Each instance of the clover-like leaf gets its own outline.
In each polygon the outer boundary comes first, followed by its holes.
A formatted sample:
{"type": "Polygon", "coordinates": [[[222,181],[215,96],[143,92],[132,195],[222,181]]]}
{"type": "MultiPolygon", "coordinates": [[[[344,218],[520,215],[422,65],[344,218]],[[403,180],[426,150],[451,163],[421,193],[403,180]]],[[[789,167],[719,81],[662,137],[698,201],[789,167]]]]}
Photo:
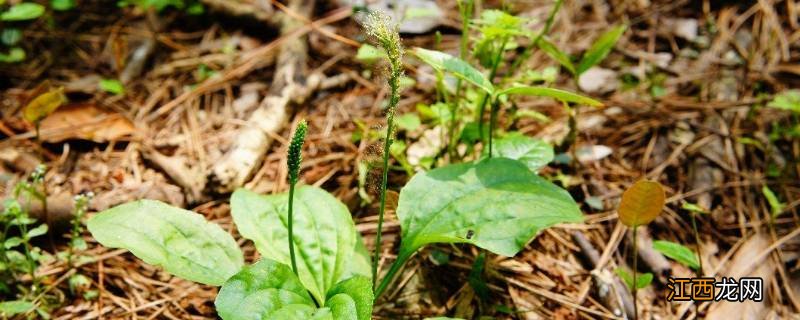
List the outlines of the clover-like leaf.
{"type": "Polygon", "coordinates": [[[127,249],[147,263],[163,267],[169,273],[188,280],[210,285],[220,285],[241,269],[244,263],[242,253],[232,236],[218,225],[205,220],[202,215],[153,200],[139,200],[104,210],[88,220],[88,228],[95,239],[106,247],[127,249]]]}
{"type": "Polygon", "coordinates": [[[540,231],[557,223],[582,221],[581,212],[569,193],[531,172],[526,165],[518,161],[505,158],[491,158],[475,163],[454,164],[415,175],[401,191],[397,211],[402,230],[402,240],[399,256],[405,259],[422,246],[432,243],[470,243],[498,254],[511,257],[518,252],[540,231]]]}
{"type": "MultiPolygon", "coordinates": [[[[354,251],[357,244],[356,233],[350,212],[340,201],[324,190],[310,186],[301,186],[296,189],[294,197],[293,229],[299,279],[317,301],[324,301],[326,292],[347,275],[364,272],[360,268],[354,271],[360,264],[354,262],[354,251]]],[[[254,242],[259,252],[266,258],[286,264],[290,263],[287,222],[288,204],[288,193],[264,196],[244,189],[239,189],[231,196],[231,213],[241,235],[254,242]]]]}
{"type": "MultiPolygon", "coordinates": [[[[529,137],[517,132],[514,132],[493,141],[493,150],[492,152],[494,157],[502,157],[520,161],[526,165],[532,172],[536,172],[553,160],[554,156],[553,147],[542,140],[529,137]]],[[[488,148],[483,148],[483,155],[488,157],[488,148]]]]}
{"type": "Polygon", "coordinates": [[[308,311],[312,312],[316,309],[313,301],[305,288],[289,266],[269,259],[263,259],[252,265],[247,266],[224,283],[215,301],[215,305],[221,318],[228,320],[277,319],[275,315],[282,312],[287,312],[291,313],[308,311]]]}
{"type": "Polygon", "coordinates": [[[457,77],[467,81],[475,85],[487,93],[492,94],[494,90],[493,85],[487,77],[479,71],[471,66],[466,62],[449,54],[437,51],[420,48],[415,48],[413,53],[424,62],[428,64],[436,70],[449,72],[457,77]]]}
{"type": "Polygon", "coordinates": [[[678,243],[662,240],[657,240],[652,242],[653,249],[678,262],[686,266],[696,270],[700,268],[698,258],[694,251],[678,243]]]}
{"type": "Polygon", "coordinates": [[[564,102],[582,104],[597,107],[603,106],[603,103],[588,97],[567,91],[548,87],[528,86],[517,86],[500,91],[497,95],[523,95],[534,96],[549,97],[564,102]]]}
{"type": "Polygon", "coordinates": [[[665,196],[663,188],[658,182],[645,180],[640,180],[624,192],[619,206],[618,213],[620,222],[629,227],[638,227],[636,226],[647,224],[656,218],[661,212],[664,206],[665,200],[665,196]]]}
{"type": "Polygon", "coordinates": [[[624,25],[620,25],[612,28],[600,36],[590,48],[585,52],[583,57],[575,70],[578,76],[602,61],[610,52],[614,47],[619,38],[620,38],[628,27],[624,25]]]}

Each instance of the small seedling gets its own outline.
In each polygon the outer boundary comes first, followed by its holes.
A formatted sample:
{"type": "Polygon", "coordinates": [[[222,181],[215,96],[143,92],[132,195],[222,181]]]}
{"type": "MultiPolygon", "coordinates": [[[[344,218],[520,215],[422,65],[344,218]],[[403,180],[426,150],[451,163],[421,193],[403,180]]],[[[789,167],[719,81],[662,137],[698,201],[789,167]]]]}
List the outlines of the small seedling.
{"type": "MultiPolygon", "coordinates": [[[[560,50],[551,42],[547,38],[543,38],[536,42],[539,48],[555,60],[572,74],[576,89],[580,90],[578,83],[580,76],[592,67],[598,64],[607,57],[627,28],[624,24],[612,28],[600,36],[578,61],[574,62],[569,56],[560,50]]],[[[566,150],[574,143],[577,137],[577,122],[575,118],[577,111],[565,104],[565,108],[569,116],[568,125],[569,131],[565,139],[561,144],[561,148],[566,150]]]]}
{"type": "Polygon", "coordinates": [[[620,222],[626,226],[632,228],[633,246],[633,267],[632,286],[630,286],[634,300],[634,318],[638,320],[637,285],[637,268],[638,252],[636,231],[639,226],[648,224],[656,218],[662,212],[665,202],[665,194],[662,186],[658,182],[645,180],[640,180],[633,185],[623,193],[618,212],[620,222]]]}
{"type": "Polygon", "coordinates": [[[767,201],[770,207],[770,213],[771,211],[770,217],[772,221],[779,216],[783,212],[785,204],[781,202],[772,190],[768,186],[764,185],[762,188],[762,193],[767,201]]]}
{"type": "Polygon", "coordinates": [[[698,265],[698,270],[701,276],[704,274],[703,266],[702,261],[702,251],[701,246],[700,235],[697,226],[697,214],[708,214],[707,210],[704,209],[698,205],[689,202],[685,202],[682,206],[683,209],[689,211],[694,235],[696,243],[696,250],[698,265]]]}
{"type": "MultiPolygon", "coordinates": [[[[577,94],[566,91],[548,87],[515,85],[508,88],[496,88],[486,76],[463,60],[442,52],[419,48],[415,48],[413,52],[419,59],[428,64],[438,71],[447,71],[456,77],[474,85],[484,93],[492,103],[492,111],[490,116],[488,156],[493,157],[493,134],[500,106],[507,97],[520,95],[546,97],[554,98],[565,104],[569,103],[584,104],[592,106],[603,106],[602,102],[577,94]]],[[[479,124],[481,123],[479,110],[479,124]]]]}
{"type": "Polygon", "coordinates": [[[621,278],[628,288],[634,288],[635,285],[637,290],[642,289],[648,286],[652,282],[653,278],[653,274],[648,272],[638,275],[636,281],[634,281],[633,276],[623,268],[617,268],[613,271],[621,278]]]}
{"type": "Polygon", "coordinates": [[[44,170],[42,165],[31,174],[31,178],[20,182],[14,187],[13,198],[5,200],[3,210],[0,214],[0,296],[9,297],[16,291],[18,299],[0,303],[0,316],[7,317],[34,311],[46,314],[43,306],[37,306],[36,302],[42,295],[39,276],[37,277],[35,271],[44,255],[41,249],[31,244],[31,240],[47,233],[48,226],[43,223],[36,226],[37,221],[31,217],[26,209],[30,207],[30,200],[39,201],[41,196],[40,187],[44,170]],[[27,274],[33,281],[33,285],[23,285],[17,281],[22,274],[27,274]],[[27,206],[19,201],[28,201],[27,206]]]}

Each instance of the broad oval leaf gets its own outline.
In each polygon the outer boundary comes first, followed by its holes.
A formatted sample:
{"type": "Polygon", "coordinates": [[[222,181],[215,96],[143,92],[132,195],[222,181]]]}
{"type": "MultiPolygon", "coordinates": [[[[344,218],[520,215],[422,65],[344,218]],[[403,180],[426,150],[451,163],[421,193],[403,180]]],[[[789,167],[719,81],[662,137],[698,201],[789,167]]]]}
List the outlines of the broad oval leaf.
{"type": "Polygon", "coordinates": [[[570,58],[556,47],[550,40],[545,37],[541,37],[537,43],[537,46],[549,56],[558,62],[575,76],[576,70],[570,58]]]}
{"type": "Polygon", "coordinates": [[[490,80],[479,71],[471,66],[466,62],[449,54],[437,51],[420,48],[414,48],[414,54],[423,61],[438,71],[444,71],[449,72],[457,77],[470,82],[477,86],[488,94],[493,94],[494,88],[490,80]]]}
{"type": "Polygon", "coordinates": [[[548,97],[556,99],[563,102],[582,104],[597,107],[603,106],[603,103],[588,97],[567,91],[548,87],[530,86],[518,86],[500,91],[498,95],[506,94],[507,95],[516,95],[514,94],[533,96],[548,97]]]}
{"type": "Polygon", "coordinates": [[[268,259],[262,259],[254,264],[246,267],[226,281],[222,287],[215,301],[215,305],[221,318],[228,320],[274,319],[276,313],[285,312],[291,313],[296,312],[313,311],[315,308],[314,303],[307,291],[288,265],[268,259]],[[307,306],[312,309],[297,307],[297,305],[307,306]],[[283,307],[288,309],[282,311],[283,307]]]}
{"type": "Polygon", "coordinates": [[[577,75],[579,75],[602,61],[610,52],[614,47],[619,38],[621,37],[627,28],[625,25],[620,25],[612,28],[599,37],[591,47],[584,54],[576,70],[577,75]]]}
{"type": "Polygon", "coordinates": [[[653,249],[678,262],[686,266],[696,270],[700,268],[698,258],[694,251],[678,243],[661,240],[653,241],[653,249]]]}
{"type": "MultiPolygon", "coordinates": [[[[517,132],[514,132],[493,141],[492,157],[502,157],[520,161],[526,165],[532,172],[536,172],[553,160],[554,156],[553,147],[542,140],[529,137],[517,132]]],[[[488,148],[484,148],[483,153],[484,157],[488,156],[488,148]]]]}
{"type": "Polygon", "coordinates": [[[232,236],[218,225],[207,221],[199,214],[171,206],[159,201],[151,200],[139,200],[104,210],[88,220],[88,228],[95,239],[106,247],[127,249],[147,263],[163,267],[169,273],[188,280],[210,285],[221,285],[230,277],[238,272],[244,264],[242,253],[232,236]]]}
{"type": "Polygon", "coordinates": [[[37,3],[29,2],[23,2],[12,6],[6,11],[0,14],[0,20],[5,21],[19,21],[30,20],[35,19],[41,16],[45,11],[45,7],[37,3]]]}
{"type": "Polygon", "coordinates": [[[665,196],[664,191],[660,183],[654,181],[640,180],[624,192],[619,206],[618,213],[620,221],[625,225],[629,227],[636,227],[640,225],[647,224],[656,218],[661,212],[665,203],[665,196]]]}
{"type": "Polygon", "coordinates": [[[52,113],[63,104],[67,102],[67,98],[64,94],[64,87],[60,87],[44,93],[36,97],[23,109],[23,118],[28,121],[34,123],[38,122],[52,113]]]}
{"type": "Polygon", "coordinates": [[[331,308],[336,319],[348,319],[367,320],[371,319],[374,296],[370,278],[363,276],[355,276],[337,284],[327,292],[327,301],[325,305],[331,308]],[[351,309],[349,300],[353,302],[352,306],[355,310],[351,309]],[[343,316],[347,313],[347,317],[343,316]]]}
{"type": "MultiPolygon", "coordinates": [[[[355,247],[357,243],[356,232],[351,215],[344,204],[324,190],[311,186],[301,186],[296,189],[294,197],[294,239],[299,279],[318,301],[324,301],[326,292],[347,275],[365,271],[360,269],[352,272],[353,259],[355,247]]],[[[257,249],[264,257],[286,264],[290,263],[287,222],[288,222],[288,193],[264,196],[244,189],[239,189],[231,196],[231,212],[240,234],[255,243],[257,249]]]]}
{"type": "Polygon", "coordinates": [[[422,246],[432,243],[470,243],[498,254],[512,256],[518,252],[540,231],[557,223],[582,221],[582,215],[577,205],[567,192],[533,173],[521,162],[505,158],[491,158],[475,163],[466,163],[450,165],[415,175],[401,191],[397,213],[402,229],[400,256],[406,258],[422,246]]]}

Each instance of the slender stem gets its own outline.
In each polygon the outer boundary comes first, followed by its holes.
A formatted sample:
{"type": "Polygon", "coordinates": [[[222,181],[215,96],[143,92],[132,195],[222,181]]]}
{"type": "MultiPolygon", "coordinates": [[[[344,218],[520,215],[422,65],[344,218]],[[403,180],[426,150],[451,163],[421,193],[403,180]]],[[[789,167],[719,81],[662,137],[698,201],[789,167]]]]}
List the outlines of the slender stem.
{"type": "Polygon", "coordinates": [[[380,204],[374,256],[373,257],[372,273],[373,289],[377,283],[378,269],[380,258],[382,243],[382,228],[384,219],[386,199],[386,194],[388,179],[388,171],[389,151],[393,141],[394,125],[393,121],[396,107],[399,101],[399,92],[400,62],[398,61],[395,66],[394,62],[392,76],[389,80],[391,91],[390,101],[387,116],[387,129],[384,143],[383,158],[383,169],[380,193],[380,204]]]}
{"type": "MultiPolygon", "coordinates": [[[[694,213],[690,213],[691,220],[694,234],[696,243],[696,255],[698,260],[699,266],[699,277],[704,277],[703,266],[701,251],[701,246],[700,239],[697,227],[696,218],[694,213]]],[[[695,313],[699,319],[700,316],[699,309],[699,304],[695,304],[695,313]]]]}
{"type": "MultiPolygon", "coordinates": [[[[498,51],[497,51],[493,61],[489,76],[489,81],[494,85],[494,80],[499,65],[502,59],[503,53],[506,45],[509,39],[508,37],[504,37],[498,51]]],[[[485,112],[485,107],[491,95],[485,92],[482,97],[481,102],[478,109],[478,116],[477,114],[478,122],[479,136],[481,137],[481,141],[484,141],[483,126],[483,115],[485,112]]]]}
{"type": "MultiPolygon", "coordinates": [[[[450,104],[451,117],[448,130],[449,141],[448,146],[448,153],[452,159],[455,154],[456,135],[457,117],[458,110],[460,105],[460,101],[462,93],[462,78],[457,78],[455,94],[450,104]]],[[[469,30],[469,26],[472,7],[472,1],[470,0],[465,3],[458,1],[459,8],[462,19],[462,31],[459,49],[459,56],[462,60],[466,60],[468,50],[469,30]]]]}
{"type": "Polygon", "coordinates": [[[492,158],[493,154],[493,132],[494,134],[499,108],[499,98],[494,98],[492,105],[490,117],[489,141],[489,158],[492,158]]]}
{"type": "Polygon", "coordinates": [[[515,70],[526,60],[530,57],[533,51],[533,48],[537,47],[540,40],[545,34],[549,33],[550,30],[554,21],[555,16],[560,9],[562,4],[563,0],[557,0],[549,14],[544,27],[540,33],[539,32],[529,46],[528,45],[520,55],[512,64],[511,70],[515,70]]]}
{"type": "Polygon", "coordinates": [[[296,182],[295,180],[290,183],[289,195],[288,210],[288,235],[289,249],[292,271],[298,276],[298,271],[297,267],[294,247],[293,234],[293,200],[296,182]]]}
{"type": "Polygon", "coordinates": [[[382,280],[379,286],[375,289],[374,294],[374,301],[377,301],[381,294],[386,290],[388,286],[394,279],[396,274],[410,257],[413,252],[407,253],[401,251],[394,262],[391,266],[382,280]]]}
{"type": "Polygon", "coordinates": [[[637,227],[635,226],[632,233],[633,239],[633,281],[632,292],[634,303],[634,319],[638,320],[637,285],[637,262],[638,258],[637,235],[637,227]]]}
{"type": "Polygon", "coordinates": [[[701,243],[699,234],[696,221],[695,213],[691,213],[690,212],[692,225],[696,243],[697,256],[699,265],[699,274],[701,278],[704,274],[703,269],[703,264],[701,250],[701,243]]]}

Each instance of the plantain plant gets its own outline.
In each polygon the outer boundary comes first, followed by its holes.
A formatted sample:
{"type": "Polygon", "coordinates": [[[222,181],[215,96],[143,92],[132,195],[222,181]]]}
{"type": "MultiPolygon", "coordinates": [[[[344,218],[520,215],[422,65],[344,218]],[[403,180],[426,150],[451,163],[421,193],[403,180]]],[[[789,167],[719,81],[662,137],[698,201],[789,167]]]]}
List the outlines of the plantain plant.
{"type": "Polygon", "coordinates": [[[645,180],[639,180],[624,192],[618,210],[619,221],[624,225],[632,228],[633,268],[633,275],[629,281],[634,301],[634,318],[638,320],[638,302],[636,292],[640,288],[638,284],[637,269],[638,252],[637,241],[637,228],[642,225],[646,225],[658,217],[663,209],[665,201],[665,196],[663,188],[658,182],[645,180]]]}
{"type": "Polygon", "coordinates": [[[310,186],[297,186],[301,156],[300,151],[306,127],[302,122],[290,144],[288,160],[290,187],[289,193],[264,196],[242,189],[235,191],[231,198],[231,213],[241,235],[253,241],[263,259],[245,267],[243,255],[232,236],[218,225],[206,221],[201,215],[152,200],[141,200],[125,204],[100,212],[89,220],[88,227],[95,239],[105,246],[127,249],[147,263],[159,266],[177,277],[213,286],[222,286],[215,302],[220,317],[227,320],[274,319],[343,319],[361,320],[370,319],[373,298],[371,286],[368,254],[355,228],[348,210],[340,201],[322,189],[310,186]]]}
{"type": "MultiPolygon", "coordinates": [[[[534,171],[552,158],[552,154],[538,155],[541,145],[531,145],[519,137],[509,136],[506,143],[498,143],[498,154],[478,161],[449,165],[415,175],[401,190],[396,213],[400,221],[402,238],[397,258],[378,283],[379,274],[355,228],[348,209],[337,199],[322,189],[298,184],[301,145],[305,126],[300,125],[289,149],[289,193],[264,196],[240,188],[231,195],[231,214],[240,234],[254,243],[263,259],[246,267],[242,253],[229,233],[195,213],[150,200],[140,200],[103,211],[89,220],[88,229],[98,241],[108,247],[125,248],[146,262],[163,267],[165,271],[184,279],[222,287],[215,302],[219,315],[224,319],[370,319],[374,300],[386,290],[405,263],[422,247],[436,243],[468,243],[504,256],[513,256],[521,250],[542,230],[557,223],[582,221],[582,214],[569,193],[537,175],[534,171]]],[[[390,96],[384,152],[389,152],[393,141],[395,109],[399,101],[399,77],[402,73],[402,49],[396,28],[379,14],[372,14],[365,25],[386,51],[392,70],[389,78],[390,96]]],[[[422,55],[428,54],[438,67],[486,90],[494,102],[501,96],[520,94],[544,95],[577,102],[596,103],[591,99],[555,89],[519,87],[497,90],[481,75],[461,60],[436,52],[416,49],[422,55]]],[[[380,259],[380,233],[385,207],[388,155],[384,153],[384,166],[375,261],[380,259]]]]}

